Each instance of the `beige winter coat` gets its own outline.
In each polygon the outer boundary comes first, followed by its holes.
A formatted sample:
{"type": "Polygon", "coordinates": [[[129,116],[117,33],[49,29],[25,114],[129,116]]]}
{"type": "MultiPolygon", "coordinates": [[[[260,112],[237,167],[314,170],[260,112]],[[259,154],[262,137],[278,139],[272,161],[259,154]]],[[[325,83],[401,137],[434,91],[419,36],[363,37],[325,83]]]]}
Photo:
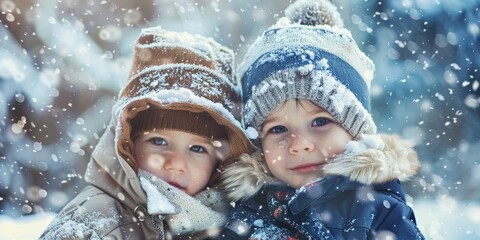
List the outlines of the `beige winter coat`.
{"type": "Polygon", "coordinates": [[[216,233],[226,220],[227,206],[220,193],[214,191],[215,173],[210,182],[209,188],[192,197],[185,194],[175,194],[176,189],[164,188],[166,183],[155,178],[139,178],[138,173],[142,174],[133,156],[133,145],[130,122],[139,112],[151,108],[161,108],[209,113],[218,124],[225,126],[228,133],[227,142],[216,148],[223,157],[220,167],[227,165],[228,160],[253,148],[240,126],[239,117],[240,88],[233,75],[233,51],[217,43],[212,39],[196,35],[166,31],[159,27],[143,29],[135,44],[133,64],[129,80],[120,93],[117,103],[112,107],[112,119],[101,138],[92,155],[85,174],[85,180],[89,185],[76,196],[57,216],[47,228],[40,238],[48,239],[170,239],[169,234],[175,234],[175,239],[203,239],[216,233]],[[148,185],[147,194],[143,187],[151,180],[153,188],[148,185]],[[156,211],[148,207],[161,205],[156,211]],[[163,208],[162,204],[176,206],[163,208]],[[176,211],[168,213],[172,208],[176,211]]]}
{"type": "Polygon", "coordinates": [[[123,159],[119,158],[114,147],[115,126],[111,124],[106,130],[93,153],[85,175],[85,180],[90,184],[66,206],[58,215],[41,237],[47,239],[51,236],[60,237],[67,239],[93,239],[97,238],[126,239],[159,239],[161,233],[156,230],[152,221],[145,212],[147,199],[145,193],[142,189],[136,173],[123,159]],[[65,229],[64,226],[76,225],[76,229],[65,229]]]}
{"type": "MultiPolygon", "coordinates": [[[[84,178],[90,184],[84,189],[70,202],[64,208],[51,223],[42,235],[40,239],[169,239],[168,232],[168,223],[161,220],[165,218],[164,214],[150,216],[147,211],[147,197],[134,170],[116,152],[114,145],[115,127],[112,123],[106,130],[93,153],[84,178]]],[[[219,229],[211,229],[207,231],[195,233],[193,239],[202,239],[219,229]]],[[[194,235],[175,236],[175,239],[185,239],[194,235]]]]}

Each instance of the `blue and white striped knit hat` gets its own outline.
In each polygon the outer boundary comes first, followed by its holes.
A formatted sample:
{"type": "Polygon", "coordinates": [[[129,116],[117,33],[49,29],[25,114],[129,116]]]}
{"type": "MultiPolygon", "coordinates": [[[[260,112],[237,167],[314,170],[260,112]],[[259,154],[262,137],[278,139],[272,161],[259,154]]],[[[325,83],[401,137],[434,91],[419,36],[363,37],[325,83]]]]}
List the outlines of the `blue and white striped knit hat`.
{"type": "Polygon", "coordinates": [[[285,11],[286,17],[279,19],[277,23],[266,31],[251,45],[239,66],[238,73],[243,85],[243,100],[245,104],[244,115],[244,123],[250,138],[256,139],[264,121],[270,113],[288,99],[303,99],[312,101],[329,112],[354,138],[358,138],[361,134],[376,134],[376,127],[369,112],[370,108],[369,92],[374,73],[374,66],[372,62],[357,46],[349,31],[343,27],[343,22],[337,9],[329,0],[298,0],[289,6],[285,11]]]}

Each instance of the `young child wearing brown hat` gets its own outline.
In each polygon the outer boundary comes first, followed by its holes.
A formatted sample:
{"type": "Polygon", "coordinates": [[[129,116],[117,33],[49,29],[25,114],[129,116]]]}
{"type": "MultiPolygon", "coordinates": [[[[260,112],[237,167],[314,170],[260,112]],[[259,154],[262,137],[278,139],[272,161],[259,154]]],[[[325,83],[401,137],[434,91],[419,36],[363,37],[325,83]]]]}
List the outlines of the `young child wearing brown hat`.
{"type": "Polygon", "coordinates": [[[157,27],[143,29],[135,44],[133,64],[127,85],[120,92],[118,101],[112,109],[112,119],[92,154],[85,176],[88,185],[72,200],[63,209],[50,224],[42,235],[40,239],[172,239],[189,238],[198,239],[213,238],[225,223],[228,205],[216,189],[218,169],[225,166],[232,159],[253,148],[243,131],[239,122],[241,109],[239,88],[233,74],[233,52],[209,38],[185,33],[167,31],[157,27]]]}

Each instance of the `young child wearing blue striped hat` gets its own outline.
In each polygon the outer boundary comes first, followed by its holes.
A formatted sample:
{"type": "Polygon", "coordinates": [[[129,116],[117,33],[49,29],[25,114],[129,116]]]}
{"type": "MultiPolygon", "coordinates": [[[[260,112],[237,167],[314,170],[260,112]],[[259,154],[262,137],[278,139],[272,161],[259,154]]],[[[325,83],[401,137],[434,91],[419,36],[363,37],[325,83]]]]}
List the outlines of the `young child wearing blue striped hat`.
{"type": "Polygon", "coordinates": [[[235,203],[222,237],[227,239],[425,239],[416,225],[414,212],[407,203],[401,183],[416,174],[420,166],[417,156],[410,143],[397,136],[378,134],[370,112],[370,84],[374,76],[374,64],[358,47],[350,32],[345,28],[337,8],[327,0],[297,0],[284,11],[286,16],[266,31],[251,45],[239,67],[238,73],[243,85],[244,123],[250,138],[257,143],[258,151],[250,155],[245,154],[223,173],[223,184],[231,201],[235,203]]]}

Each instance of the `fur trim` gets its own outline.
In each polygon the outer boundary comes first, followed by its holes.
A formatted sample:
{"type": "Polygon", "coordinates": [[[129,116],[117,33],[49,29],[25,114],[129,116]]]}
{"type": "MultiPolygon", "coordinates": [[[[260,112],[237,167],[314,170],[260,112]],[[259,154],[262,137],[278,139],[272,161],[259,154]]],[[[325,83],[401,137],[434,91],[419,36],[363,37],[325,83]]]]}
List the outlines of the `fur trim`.
{"type": "Polygon", "coordinates": [[[327,175],[342,175],[348,177],[353,181],[357,181],[364,184],[368,184],[383,183],[397,178],[401,181],[406,181],[418,172],[420,165],[417,155],[413,148],[413,144],[409,141],[403,140],[398,136],[394,135],[377,135],[373,137],[378,137],[384,142],[383,149],[373,148],[370,147],[363,150],[338,156],[330,163],[324,166],[324,170],[327,175]]]}
{"type": "MultiPolygon", "coordinates": [[[[351,149],[333,159],[330,163],[324,166],[325,175],[340,175],[348,177],[350,180],[359,182],[367,185],[374,184],[383,183],[397,178],[401,181],[406,181],[418,172],[420,165],[417,155],[413,148],[413,144],[406,140],[402,140],[399,136],[393,135],[369,135],[357,141],[352,141],[353,151],[351,149]]],[[[230,201],[236,201],[246,199],[254,195],[265,183],[272,182],[273,178],[267,167],[260,150],[251,156],[246,154],[242,155],[239,160],[224,171],[222,177],[222,184],[225,190],[230,201]]]]}
{"type": "Polygon", "coordinates": [[[234,163],[223,172],[222,177],[222,185],[227,194],[227,198],[232,201],[237,201],[246,199],[249,197],[254,195],[262,186],[268,182],[272,182],[273,178],[270,173],[266,165],[260,150],[251,155],[242,154],[237,162],[234,163]]]}

